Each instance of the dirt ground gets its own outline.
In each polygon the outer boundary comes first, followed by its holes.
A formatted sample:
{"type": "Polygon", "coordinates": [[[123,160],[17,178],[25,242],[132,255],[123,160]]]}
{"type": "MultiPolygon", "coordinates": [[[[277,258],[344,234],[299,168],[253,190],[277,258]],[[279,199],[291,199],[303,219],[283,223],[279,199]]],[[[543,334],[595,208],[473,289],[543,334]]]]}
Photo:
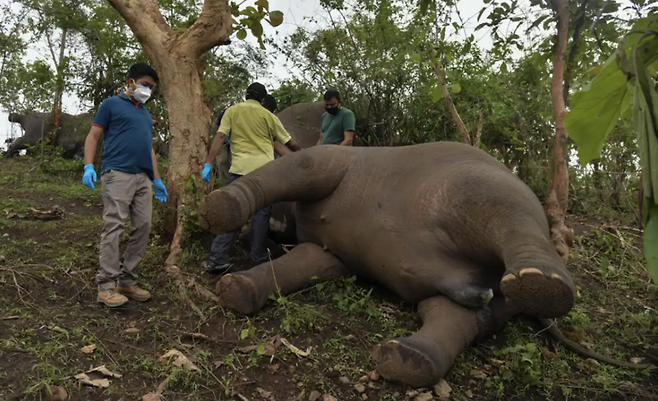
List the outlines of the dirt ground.
{"type": "MultiPolygon", "coordinates": [[[[141,305],[133,301],[113,311],[96,303],[94,277],[98,262],[98,240],[102,225],[100,188],[90,191],[80,183],[82,164],[55,159],[40,165],[35,159],[0,160],[0,400],[55,400],[48,390],[62,387],[72,400],[138,400],[166,381],[162,400],[308,400],[325,393],[339,400],[583,400],[658,400],[658,378],[655,372],[624,369],[584,359],[553,343],[533,319],[515,319],[498,335],[460,354],[441,389],[414,390],[376,378],[370,356],[371,347],[388,339],[408,335],[420,326],[413,305],[406,305],[386,291],[352,278],[317,286],[287,297],[273,297],[265,310],[249,319],[196,299],[206,317],[205,321],[189,309],[161,267],[167,252],[166,241],[158,235],[160,206],[156,206],[153,236],[141,269],[140,283],[155,294],[152,300],[141,305]],[[118,377],[88,374],[90,380],[107,378],[104,388],[84,384],[75,376],[103,365],[118,377]],[[176,366],[176,356],[166,360],[160,357],[173,349],[185,356],[194,366],[176,366]],[[58,206],[61,215],[33,217],[32,208],[49,211],[58,206]]],[[[658,288],[652,284],[643,264],[638,229],[582,216],[571,216],[577,235],[569,266],[579,290],[576,307],[557,323],[572,340],[617,359],[658,363],[658,288]]],[[[206,240],[188,244],[181,266],[212,290],[217,277],[199,272],[197,265],[207,254],[206,240]]],[[[238,262],[245,254],[236,252],[238,262]]]]}

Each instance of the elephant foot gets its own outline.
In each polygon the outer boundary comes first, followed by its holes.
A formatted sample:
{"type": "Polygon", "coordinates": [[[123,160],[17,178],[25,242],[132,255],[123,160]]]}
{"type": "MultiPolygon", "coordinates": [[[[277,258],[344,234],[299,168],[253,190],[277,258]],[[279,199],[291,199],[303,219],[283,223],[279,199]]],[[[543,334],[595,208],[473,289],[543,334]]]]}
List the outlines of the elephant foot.
{"type": "Polygon", "coordinates": [[[434,359],[431,352],[424,351],[422,345],[408,338],[402,338],[400,339],[392,340],[382,345],[377,345],[372,352],[372,358],[376,365],[377,372],[385,379],[389,381],[401,383],[416,388],[432,386],[439,382],[449,367],[445,367],[441,366],[441,362],[434,359]]]}
{"type": "Polygon", "coordinates": [[[500,288],[508,305],[518,308],[527,315],[542,318],[554,318],[566,315],[573,307],[575,296],[573,286],[568,283],[568,279],[556,273],[545,273],[536,268],[526,268],[516,272],[507,272],[501,280],[500,288]]]}
{"type": "Polygon", "coordinates": [[[234,274],[228,274],[222,277],[220,281],[216,284],[216,292],[218,295],[220,305],[228,308],[242,314],[252,314],[263,308],[267,302],[267,296],[264,300],[259,295],[259,291],[256,285],[250,278],[243,274],[238,273],[234,274]]]}
{"type": "Polygon", "coordinates": [[[239,198],[240,193],[227,186],[227,187],[211,192],[199,205],[199,223],[202,228],[217,235],[223,234],[239,228],[249,220],[249,216],[244,209],[245,202],[239,198]]]}

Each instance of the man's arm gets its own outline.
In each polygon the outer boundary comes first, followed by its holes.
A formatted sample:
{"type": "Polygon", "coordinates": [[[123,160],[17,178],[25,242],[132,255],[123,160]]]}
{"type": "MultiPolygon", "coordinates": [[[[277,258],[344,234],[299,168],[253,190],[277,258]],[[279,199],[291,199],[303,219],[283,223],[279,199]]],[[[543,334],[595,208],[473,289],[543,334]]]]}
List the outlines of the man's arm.
{"type": "Polygon", "coordinates": [[[208,165],[212,165],[217,156],[221,150],[226,140],[227,135],[231,132],[232,118],[232,112],[234,109],[230,107],[224,111],[221,115],[221,121],[218,129],[212,143],[208,154],[205,163],[208,165]]]}
{"type": "Polygon", "coordinates": [[[316,145],[318,146],[321,145],[322,141],[322,133],[321,131],[320,136],[316,145]]]}
{"type": "Polygon", "coordinates": [[[226,140],[226,135],[218,131],[214,138],[210,149],[206,159],[205,163],[211,165],[216,158],[223,146],[226,140]]]}
{"type": "Polygon", "coordinates": [[[155,179],[161,178],[160,177],[158,165],[157,158],[154,150],[152,148],[152,161],[154,178],[155,179]]]}
{"type": "Polygon", "coordinates": [[[84,164],[86,165],[93,164],[95,156],[96,149],[99,141],[103,134],[104,129],[98,125],[92,125],[89,133],[86,138],[84,148],[84,164]]]}
{"type": "Polygon", "coordinates": [[[288,133],[285,128],[280,121],[275,115],[272,115],[274,123],[273,131],[273,136],[276,142],[285,143],[286,147],[294,152],[301,150],[301,147],[297,143],[288,133]]]}
{"type": "Polygon", "coordinates": [[[292,151],[295,152],[302,150],[302,149],[299,145],[295,140],[291,138],[285,145],[285,147],[286,147],[292,151]]]}
{"type": "Polygon", "coordinates": [[[355,127],[355,117],[352,111],[348,111],[343,118],[342,123],[343,123],[344,139],[340,144],[342,146],[350,146],[353,142],[355,127]]]}
{"type": "Polygon", "coordinates": [[[339,144],[342,146],[349,146],[353,143],[354,131],[345,131],[344,134],[344,140],[339,144]]]}
{"type": "Polygon", "coordinates": [[[276,153],[282,156],[292,153],[293,152],[284,145],[274,140],[273,145],[274,149],[276,153]]]}

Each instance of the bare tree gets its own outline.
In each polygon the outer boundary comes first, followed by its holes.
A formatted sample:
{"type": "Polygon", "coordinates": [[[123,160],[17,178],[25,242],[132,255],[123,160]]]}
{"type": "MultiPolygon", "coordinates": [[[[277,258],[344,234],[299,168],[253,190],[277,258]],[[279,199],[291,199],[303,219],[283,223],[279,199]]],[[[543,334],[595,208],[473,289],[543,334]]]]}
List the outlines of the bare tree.
{"type": "Polygon", "coordinates": [[[553,5],[558,17],[557,28],[557,39],[555,51],[551,92],[555,125],[555,137],[553,162],[548,194],[545,204],[547,217],[549,222],[551,238],[558,252],[566,263],[574,232],[565,225],[569,186],[567,144],[568,136],[563,122],[566,111],[564,92],[564,76],[566,52],[570,13],[568,0],[552,0],[553,5]]]}

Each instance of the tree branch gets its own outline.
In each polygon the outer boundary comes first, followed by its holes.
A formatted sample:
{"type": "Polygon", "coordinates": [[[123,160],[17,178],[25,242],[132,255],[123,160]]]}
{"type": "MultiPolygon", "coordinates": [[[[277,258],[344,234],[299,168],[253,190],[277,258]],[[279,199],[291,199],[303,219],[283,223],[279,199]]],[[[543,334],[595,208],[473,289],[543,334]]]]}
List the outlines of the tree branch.
{"type": "Polygon", "coordinates": [[[232,31],[232,19],[230,6],[228,0],[205,0],[201,14],[191,27],[181,36],[180,41],[183,49],[188,49],[194,59],[199,57],[218,45],[227,44],[232,31]]]}
{"type": "Polygon", "coordinates": [[[574,25],[574,31],[572,39],[572,43],[569,56],[566,62],[566,71],[564,79],[563,96],[565,105],[569,105],[569,94],[571,83],[573,66],[578,48],[578,43],[580,40],[581,35],[586,16],[586,12],[589,0],[582,0],[582,2],[579,10],[579,14],[574,25]]]}
{"type": "Polygon", "coordinates": [[[151,61],[155,58],[153,53],[162,53],[165,49],[165,39],[173,33],[160,12],[157,0],[107,0],[110,4],[123,18],[129,26],[151,61]]]}
{"type": "Polygon", "coordinates": [[[480,142],[483,126],[483,114],[484,113],[480,112],[479,117],[476,136],[474,140],[473,145],[474,147],[479,148],[480,142]]]}
{"type": "Polygon", "coordinates": [[[462,136],[463,141],[468,144],[472,144],[471,141],[470,136],[466,128],[464,123],[455,107],[454,103],[448,89],[444,71],[440,62],[437,59],[435,66],[435,73],[437,78],[447,107],[451,115],[454,122],[457,126],[462,136]]]}

